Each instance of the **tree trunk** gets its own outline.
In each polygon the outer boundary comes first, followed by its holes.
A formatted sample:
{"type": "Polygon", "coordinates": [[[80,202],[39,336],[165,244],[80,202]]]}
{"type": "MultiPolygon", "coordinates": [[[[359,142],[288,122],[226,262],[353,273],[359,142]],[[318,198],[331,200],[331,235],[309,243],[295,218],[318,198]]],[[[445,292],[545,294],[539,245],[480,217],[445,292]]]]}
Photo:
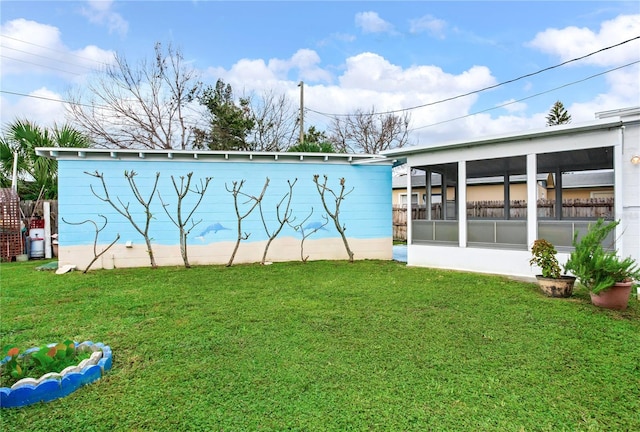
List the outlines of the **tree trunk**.
{"type": "Polygon", "coordinates": [[[156,270],[157,266],[152,248],[150,239],[146,236],[145,235],[145,240],[147,247],[147,251],[149,255],[151,267],[156,270]]]}
{"type": "Polygon", "coordinates": [[[191,267],[188,259],[187,248],[187,235],[184,231],[184,229],[181,229],[180,238],[180,247],[182,258],[186,269],[191,267]]]}

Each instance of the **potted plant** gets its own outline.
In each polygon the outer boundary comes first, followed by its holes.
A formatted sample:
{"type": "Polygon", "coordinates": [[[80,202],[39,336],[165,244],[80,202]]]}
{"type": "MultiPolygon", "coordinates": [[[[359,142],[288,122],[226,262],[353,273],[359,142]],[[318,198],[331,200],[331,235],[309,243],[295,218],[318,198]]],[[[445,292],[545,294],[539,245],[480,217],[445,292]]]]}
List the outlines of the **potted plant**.
{"type": "Polygon", "coordinates": [[[558,261],[556,257],[557,251],[553,244],[544,239],[537,239],[534,243],[531,250],[532,256],[529,262],[531,266],[536,265],[542,270],[542,275],[535,275],[540,289],[547,295],[551,297],[568,297],[572,295],[574,284],[577,277],[565,275],[561,275],[561,270],[558,261]]]}
{"type": "Polygon", "coordinates": [[[624,310],[627,306],[629,297],[634,280],[640,280],[640,269],[632,257],[620,258],[616,250],[606,250],[602,243],[620,222],[612,221],[605,223],[604,219],[600,219],[594,224],[590,225],[585,235],[578,242],[578,232],[574,236],[573,243],[574,249],[565,265],[565,271],[571,271],[585,287],[589,290],[592,302],[596,306],[612,309],[624,310]]]}

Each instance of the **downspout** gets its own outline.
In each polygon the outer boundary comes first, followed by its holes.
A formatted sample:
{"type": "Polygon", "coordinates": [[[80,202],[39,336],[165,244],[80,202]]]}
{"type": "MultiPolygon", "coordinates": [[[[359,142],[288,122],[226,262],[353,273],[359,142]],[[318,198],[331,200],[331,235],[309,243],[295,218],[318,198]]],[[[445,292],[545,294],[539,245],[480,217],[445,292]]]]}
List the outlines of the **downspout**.
{"type": "Polygon", "coordinates": [[[554,190],[555,196],[555,211],[554,217],[557,221],[562,219],[563,203],[563,196],[562,167],[556,167],[555,178],[554,190]]]}
{"type": "Polygon", "coordinates": [[[625,227],[625,223],[623,209],[623,162],[624,134],[625,126],[623,125],[619,127],[618,138],[618,144],[614,148],[614,220],[619,220],[620,222],[615,229],[615,247],[618,252],[619,256],[626,256],[624,252],[623,234],[625,227]]]}
{"type": "Polygon", "coordinates": [[[406,231],[407,229],[407,245],[412,244],[412,226],[413,222],[412,207],[412,198],[411,200],[412,194],[412,167],[408,165],[407,161],[408,168],[407,177],[407,226],[406,231]]]}
{"type": "MultiPolygon", "coordinates": [[[[448,179],[447,178],[447,170],[446,168],[442,170],[441,175],[441,215],[442,220],[447,220],[447,201],[448,190],[447,183],[448,179]]],[[[435,235],[434,238],[435,240],[435,235]]]]}
{"type": "Polygon", "coordinates": [[[466,180],[467,174],[466,165],[466,161],[458,161],[458,177],[457,182],[458,182],[456,194],[458,209],[458,215],[459,247],[463,248],[467,247],[468,228],[467,223],[467,199],[466,180]]]}
{"type": "Polygon", "coordinates": [[[527,237],[528,249],[530,250],[534,242],[537,238],[538,234],[537,205],[537,154],[529,154],[526,156],[527,170],[527,237]]]}
{"type": "Polygon", "coordinates": [[[503,210],[504,214],[503,215],[503,219],[507,220],[511,220],[510,211],[511,207],[510,202],[510,175],[507,169],[503,174],[503,184],[504,188],[503,199],[504,206],[503,210]]]}
{"type": "Polygon", "coordinates": [[[426,214],[426,220],[431,221],[432,219],[432,172],[430,168],[426,168],[426,177],[425,181],[426,187],[426,204],[425,202],[426,210],[425,208],[426,214]]]}

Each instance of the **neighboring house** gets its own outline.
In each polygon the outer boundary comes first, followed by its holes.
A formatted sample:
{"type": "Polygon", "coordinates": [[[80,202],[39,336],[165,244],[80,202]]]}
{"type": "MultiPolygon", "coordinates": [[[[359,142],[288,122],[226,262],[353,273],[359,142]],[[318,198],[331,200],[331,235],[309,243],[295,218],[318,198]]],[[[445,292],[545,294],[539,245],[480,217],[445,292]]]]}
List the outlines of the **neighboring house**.
{"type": "MultiPolygon", "coordinates": [[[[490,177],[478,179],[468,179],[467,184],[467,197],[468,201],[487,201],[502,200],[504,197],[504,183],[502,177],[490,177]]],[[[426,177],[423,172],[422,174],[412,174],[412,204],[422,206],[426,205],[426,177]]],[[[394,206],[407,206],[407,182],[406,175],[393,177],[392,185],[393,189],[392,200],[394,206]]],[[[510,196],[511,200],[519,200],[526,199],[526,179],[522,176],[512,176],[510,196]]],[[[442,201],[441,196],[441,176],[436,173],[432,173],[432,179],[431,183],[432,191],[432,203],[439,203],[442,201]]],[[[548,175],[542,174],[538,176],[540,186],[538,191],[542,199],[546,194],[546,189],[545,185],[548,175]]],[[[455,200],[455,191],[451,189],[447,191],[449,201],[455,200]]]]}
{"type": "MultiPolygon", "coordinates": [[[[613,198],[613,190],[614,174],[612,170],[600,172],[574,172],[562,174],[563,199],[613,198]]],[[[467,201],[498,201],[504,199],[504,179],[500,176],[476,179],[467,179],[467,201]]],[[[394,176],[391,184],[393,188],[392,201],[394,206],[407,206],[407,182],[406,175],[394,176]]],[[[426,178],[424,174],[412,174],[412,204],[422,206],[426,205],[426,178]]],[[[537,175],[538,189],[538,199],[545,199],[555,196],[555,173],[542,173],[537,175]]],[[[526,200],[527,196],[526,176],[522,175],[511,176],[510,183],[510,200],[526,200]]],[[[432,204],[441,202],[440,174],[432,173],[432,204]]],[[[454,199],[453,191],[448,191],[450,201],[454,199]]]]}
{"type": "MultiPolygon", "coordinates": [[[[409,265],[424,266],[529,277],[533,277],[538,270],[529,266],[530,247],[537,238],[545,238],[558,246],[561,264],[567,259],[575,231],[584,232],[594,219],[566,217],[561,206],[555,206],[552,217],[544,218],[538,215],[537,205],[527,205],[525,218],[468,219],[466,210],[467,202],[475,199],[471,185],[484,179],[497,177],[502,187],[503,214],[510,215],[507,207],[516,194],[517,179],[525,176],[526,203],[536,203],[540,195],[541,175],[546,176],[547,198],[560,202],[566,198],[581,196],[611,195],[610,181],[613,174],[614,217],[621,221],[613,237],[619,254],[640,260],[640,138],[640,106],[595,114],[598,120],[580,124],[561,125],[497,136],[450,142],[437,145],[407,147],[381,152],[398,163],[407,163],[408,172],[419,170],[424,173],[424,189],[418,184],[418,204],[429,206],[445,194],[452,202],[452,210],[445,206],[441,215],[436,219],[427,211],[424,219],[410,221],[407,227],[409,265]],[[440,184],[434,184],[433,172],[439,175],[440,184]]],[[[406,196],[414,195],[413,186],[405,177],[406,196]]],[[[407,200],[408,212],[413,205],[407,200]]]]}
{"type": "MultiPolygon", "coordinates": [[[[564,199],[579,199],[602,198],[614,198],[614,170],[607,170],[599,172],[574,172],[562,174],[562,195],[564,199]]],[[[555,196],[555,174],[549,174],[546,188],[549,197],[555,196]]]]}
{"type": "MultiPolygon", "coordinates": [[[[391,196],[391,162],[382,156],[309,153],[227,152],[198,151],[37,148],[38,155],[58,160],[59,194],[59,239],[58,254],[59,266],[76,265],[83,270],[94,257],[94,239],[97,235],[96,250],[101,252],[120,234],[120,240],[91,268],[137,267],[150,265],[144,238],[124,216],[94,194],[105,197],[101,180],[89,173],[102,173],[111,200],[121,207],[127,206],[138,225],[144,228],[145,214],[124,175],[125,171],[137,173],[134,179],[143,200],[148,200],[152,193],[156,172],[160,173],[157,189],[152,201],[149,235],[157,265],[182,265],[178,228],[171,219],[177,220],[177,196],[174,185],[181,186],[181,178],[193,172],[191,189],[200,188],[207,177],[213,177],[202,201],[185,228],[191,231],[187,240],[189,260],[192,265],[226,264],[232,255],[238,236],[242,238],[233,263],[260,262],[269,237],[264,226],[273,234],[285,216],[290,183],[294,183],[289,210],[289,221],[269,246],[267,261],[295,261],[307,257],[311,260],[349,259],[343,241],[333,221],[328,217],[313,178],[317,173],[321,184],[327,175],[326,203],[332,213],[344,179],[345,197],[340,204],[339,223],[343,226],[355,259],[392,259],[391,196]],[[243,217],[254,203],[250,197],[259,197],[268,177],[269,181],[261,205],[239,222],[238,213],[243,217]],[[232,193],[234,186],[243,181],[236,207],[232,193]],[[108,223],[98,234],[92,221],[100,228],[104,220],[102,214],[108,223]],[[306,237],[302,250],[303,233],[306,237]]],[[[199,197],[191,191],[184,199],[182,211],[183,219],[193,208],[199,197]]]]}

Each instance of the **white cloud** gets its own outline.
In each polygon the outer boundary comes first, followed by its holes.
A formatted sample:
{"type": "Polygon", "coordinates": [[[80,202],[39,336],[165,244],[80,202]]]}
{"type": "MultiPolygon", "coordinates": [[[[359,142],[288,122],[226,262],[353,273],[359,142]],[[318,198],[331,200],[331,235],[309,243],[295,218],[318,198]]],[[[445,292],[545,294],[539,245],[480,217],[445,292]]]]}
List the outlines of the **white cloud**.
{"type": "Polygon", "coordinates": [[[0,34],[4,36],[2,40],[3,58],[0,58],[1,73],[3,77],[11,75],[22,76],[29,74],[37,74],[41,75],[50,74],[59,76],[69,81],[74,81],[113,60],[113,53],[94,46],[89,46],[76,50],[72,50],[65,46],[61,39],[60,31],[56,27],[24,19],[17,19],[8,22],[0,27],[0,34]]]}
{"type": "Polygon", "coordinates": [[[11,101],[3,95],[0,99],[0,104],[2,115],[2,122],[5,124],[20,119],[27,119],[40,125],[48,127],[53,125],[54,123],[61,124],[65,123],[65,110],[62,102],[63,98],[58,94],[44,87],[29,93],[29,97],[24,97],[11,101]]]}
{"type": "Polygon", "coordinates": [[[495,84],[495,80],[488,68],[481,66],[474,66],[458,75],[448,74],[438,67],[429,65],[413,66],[406,68],[393,64],[378,54],[367,52],[346,59],[346,70],[339,79],[341,87],[367,89],[383,92],[390,91],[411,93],[428,93],[438,98],[443,95],[451,96],[455,93],[464,93],[484,87],[495,84]]]}
{"type": "Polygon", "coordinates": [[[343,43],[351,43],[356,40],[356,36],[351,34],[345,33],[332,33],[326,38],[319,40],[316,44],[316,46],[321,47],[326,47],[331,45],[335,41],[343,43]]]}
{"type": "MultiPolygon", "coordinates": [[[[316,50],[300,49],[287,58],[241,59],[228,69],[217,67],[209,68],[204,75],[213,83],[219,78],[232,85],[236,96],[272,91],[278,94],[286,94],[295,106],[301,90],[296,86],[300,80],[305,81],[305,107],[309,109],[304,123],[324,128],[331,118],[312,111],[332,114],[349,113],[356,109],[390,111],[427,105],[410,111],[412,133],[411,142],[424,144],[544,127],[547,111],[532,114],[524,103],[507,100],[502,103],[514,102],[504,107],[487,113],[466,117],[475,111],[498,104],[493,100],[483,106],[476,102],[483,96],[475,94],[444,103],[431,105],[435,102],[497,84],[490,68],[481,65],[471,66],[464,71],[453,73],[434,65],[402,66],[374,52],[365,52],[346,58],[342,65],[325,66],[316,50]]],[[[75,77],[44,66],[63,68],[82,75],[90,68],[113,59],[113,53],[91,45],[74,51],[65,46],[58,28],[24,20],[14,20],[1,27],[1,32],[19,41],[3,38],[3,55],[9,55],[9,47],[18,48],[28,53],[12,52],[11,56],[34,60],[29,54],[39,54],[45,57],[37,60],[41,67],[0,59],[3,76],[32,73],[57,74],[68,80],[75,77]],[[19,44],[20,39],[36,45],[19,44]]],[[[540,33],[528,44],[532,47],[565,60],[630,38],[628,29],[638,24],[638,16],[620,16],[602,24],[598,32],[568,27],[563,29],[548,29],[540,33]],[[574,45],[585,42],[581,48],[574,45]]],[[[594,119],[595,112],[637,105],[640,92],[638,80],[640,69],[636,66],[605,75],[608,88],[591,100],[566,106],[575,123],[594,119]]],[[[65,120],[61,103],[32,98],[19,99],[2,95],[2,121],[10,120],[16,115],[45,123],[65,120]]],[[[637,59],[638,41],[589,57],[590,63],[612,67],[637,59]]],[[[364,33],[393,32],[392,26],[373,12],[358,14],[357,23],[364,33]]],[[[411,23],[413,32],[426,31],[441,35],[447,24],[427,16],[411,23]]],[[[40,81],[37,85],[40,89],[29,94],[60,99],[61,89],[52,90],[40,81]]],[[[531,90],[532,82],[521,84],[525,91],[531,90]]],[[[107,13],[112,5],[99,5],[107,13]]],[[[343,39],[350,42],[349,34],[343,39]]],[[[10,89],[3,81],[3,88],[10,89]]]]}
{"type": "Polygon", "coordinates": [[[346,33],[335,33],[331,35],[333,39],[344,42],[353,42],[356,38],[354,35],[346,33]]]}
{"type": "Polygon", "coordinates": [[[271,59],[266,62],[261,59],[243,59],[237,62],[227,72],[222,68],[211,68],[207,70],[206,75],[215,79],[221,78],[236,88],[240,85],[244,88],[253,89],[267,90],[269,85],[275,84],[279,81],[286,81],[292,72],[296,74],[296,80],[300,79],[312,82],[330,82],[332,78],[331,74],[319,66],[321,59],[315,51],[307,49],[300,49],[288,59],[271,59]]]}
{"type": "MultiPolygon", "coordinates": [[[[640,15],[621,15],[613,19],[602,22],[598,31],[593,31],[587,28],[568,27],[560,29],[548,29],[539,33],[527,45],[565,61],[582,56],[619,43],[637,37],[640,26],[640,15]]],[[[573,123],[594,120],[597,112],[635,106],[639,105],[640,83],[640,66],[636,64],[622,69],[610,72],[605,75],[607,86],[606,92],[597,95],[591,100],[584,102],[574,103],[569,106],[564,105],[572,116],[573,123]]],[[[640,40],[635,40],[593,55],[577,62],[570,63],[571,66],[592,65],[608,69],[624,65],[638,60],[638,53],[640,53],[640,40]]]]}
{"type": "Polygon", "coordinates": [[[447,24],[444,20],[438,19],[430,15],[426,15],[422,17],[417,19],[413,19],[409,21],[410,27],[409,32],[415,34],[426,32],[435,37],[440,39],[444,39],[445,35],[445,31],[447,24]]]}
{"type": "Polygon", "coordinates": [[[393,27],[391,24],[379,17],[378,13],[370,11],[366,12],[361,12],[356,14],[355,19],[355,23],[357,27],[361,28],[363,33],[380,33],[389,32],[393,31],[393,27]]]}
{"type": "MultiPolygon", "coordinates": [[[[638,36],[638,29],[640,29],[640,15],[621,15],[611,20],[602,23],[597,33],[588,28],[568,27],[561,29],[548,29],[537,34],[532,41],[528,42],[526,45],[557,57],[561,60],[565,61],[588,54],[638,36]]],[[[637,60],[640,49],[640,40],[636,40],[617,47],[612,48],[575,63],[581,65],[590,64],[600,66],[615,66],[637,60]]]]}
{"type": "Polygon", "coordinates": [[[640,92],[640,67],[636,64],[635,66],[614,72],[607,75],[607,81],[609,85],[607,92],[596,95],[593,99],[586,102],[579,103],[575,103],[567,107],[567,111],[571,114],[574,121],[585,121],[594,120],[596,112],[611,110],[630,107],[637,107],[640,102],[639,98],[640,92]]]}
{"type": "Polygon", "coordinates": [[[119,14],[113,11],[112,8],[114,4],[113,0],[88,0],[88,7],[83,7],[81,10],[82,15],[89,19],[89,22],[107,27],[110,33],[116,33],[122,36],[126,35],[128,31],[128,22],[119,14]]]}
{"type": "MultiPolygon", "coordinates": [[[[290,59],[253,60],[245,59],[236,63],[228,70],[218,68],[209,70],[207,75],[215,79],[221,78],[232,86],[237,94],[258,93],[268,90],[286,94],[295,103],[300,95],[297,82],[286,77],[295,69],[302,75],[316,73],[321,79],[305,79],[305,106],[309,109],[307,123],[324,129],[330,121],[329,117],[314,113],[342,114],[352,112],[357,109],[383,111],[389,111],[430,104],[437,101],[495,84],[495,79],[488,68],[481,66],[474,66],[459,74],[450,74],[435,66],[414,66],[406,68],[392,63],[380,55],[367,52],[346,59],[343,70],[336,80],[328,80],[329,72],[320,67],[321,58],[312,50],[299,50],[290,59]]],[[[476,94],[445,103],[410,111],[411,127],[420,127],[468,114],[477,98],[476,94]]],[[[473,126],[462,121],[418,130],[412,135],[414,144],[419,140],[469,135],[473,132],[467,128],[473,126]]]]}

